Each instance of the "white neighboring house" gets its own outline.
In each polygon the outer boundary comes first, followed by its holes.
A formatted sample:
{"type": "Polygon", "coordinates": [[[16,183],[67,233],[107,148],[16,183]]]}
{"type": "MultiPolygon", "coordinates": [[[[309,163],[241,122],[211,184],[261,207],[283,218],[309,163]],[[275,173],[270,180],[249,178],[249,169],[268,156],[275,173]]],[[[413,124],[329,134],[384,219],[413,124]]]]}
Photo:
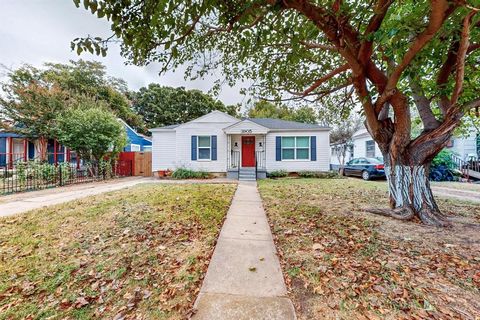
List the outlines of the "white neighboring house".
{"type": "Polygon", "coordinates": [[[164,170],[172,170],[183,167],[194,170],[200,170],[215,173],[225,174],[230,178],[243,178],[247,180],[266,177],[266,173],[278,170],[284,170],[289,172],[310,171],[328,171],[330,163],[329,138],[330,128],[319,125],[265,118],[238,119],[220,111],[215,111],[184,124],[174,125],[151,129],[153,146],[152,151],[152,168],[154,172],[164,170]]]}
{"type": "MultiPolygon", "coordinates": [[[[361,129],[354,134],[352,138],[354,145],[353,150],[353,154],[352,158],[365,157],[369,157],[373,158],[378,157],[382,157],[382,154],[376,142],[372,138],[366,129],[361,129]]],[[[477,138],[476,134],[472,134],[467,137],[458,138],[456,137],[452,138],[446,148],[457,154],[457,156],[463,160],[467,160],[470,155],[477,155],[477,138]]]]}

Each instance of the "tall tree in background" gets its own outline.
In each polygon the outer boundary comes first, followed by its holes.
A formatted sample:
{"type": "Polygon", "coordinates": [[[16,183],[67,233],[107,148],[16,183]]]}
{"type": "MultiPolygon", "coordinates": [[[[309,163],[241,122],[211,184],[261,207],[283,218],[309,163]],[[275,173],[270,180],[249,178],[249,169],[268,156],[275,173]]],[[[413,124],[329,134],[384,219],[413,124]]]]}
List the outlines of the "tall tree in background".
{"type": "Polygon", "coordinates": [[[306,123],[317,123],[318,119],[314,109],[310,107],[305,106],[297,108],[289,107],[285,105],[277,105],[265,100],[260,100],[255,102],[253,106],[246,111],[246,116],[252,118],[274,118],[286,120],[295,121],[306,123]]]}
{"type": "Polygon", "coordinates": [[[77,60],[79,61],[71,61],[67,64],[50,63],[46,63],[43,76],[47,82],[56,84],[63,90],[68,92],[72,95],[79,95],[89,97],[96,101],[100,102],[107,107],[118,117],[122,119],[131,126],[144,132],[146,131],[145,125],[142,118],[136,114],[131,109],[130,102],[127,96],[128,89],[124,80],[116,78],[110,77],[106,74],[106,68],[101,62],[91,61],[77,60]]]}
{"type": "MultiPolygon", "coordinates": [[[[449,224],[435,202],[428,180],[428,173],[431,160],[447,143],[464,115],[480,105],[478,86],[480,75],[478,64],[480,57],[480,27],[478,0],[376,0],[368,1],[316,0],[182,1],[101,0],[83,2],[84,6],[100,17],[108,17],[114,35],[122,40],[122,54],[132,62],[141,65],[153,61],[161,63],[166,71],[188,62],[187,76],[200,76],[213,69],[220,69],[229,83],[254,78],[256,94],[264,96],[283,96],[288,93],[295,97],[306,98],[320,103],[325,99],[351,97],[354,93],[362,107],[369,132],[378,144],[384,156],[389,187],[391,210],[376,210],[376,212],[407,221],[417,216],[426,224],[441,226],[449,224]],[[411,106],[418,109],[423,125],[423,131],[416,139],[411,137],[411,106]]],[[[75,40],[71,46],[79,51],[87,49],[104,53],[109,41],[88,37],[75,40]]],[[[327,104],[332,113],[342,114],[339,109],[343,101],[327,104]]],[[[80,6],[80,0],[73,0],[76,5],[80,6]]]]}
{"type": "Polygon", "coordinates": [[[132,100],[132,109],[142,117],[149,128],[187,122],[204,115],[214,110],[218,110],[236,116],[239,110],[239,106],[225,106],[222,102],[199,90],[187,90],[183,87],[176,88],[163,86],[156,84],[151,84],[147,87],[142,87],[138,92],[130,93],[130,97],[132,100]]]}
{"type": "Polygon", "coordinates": [[[56,118],[58,114],[65,110],[68,97],[62,89],[57,85],[51,85],[43,79],[41,70],[26,65],[8,73],[9,82],[2,83],[3,96],[0,94],[0,126],[7,130],[21,134],[30,139],[35,139],[40,142],[35,145],[41,161],[45,161],[47,153],[47,140],[54,137],[56,118]]]}

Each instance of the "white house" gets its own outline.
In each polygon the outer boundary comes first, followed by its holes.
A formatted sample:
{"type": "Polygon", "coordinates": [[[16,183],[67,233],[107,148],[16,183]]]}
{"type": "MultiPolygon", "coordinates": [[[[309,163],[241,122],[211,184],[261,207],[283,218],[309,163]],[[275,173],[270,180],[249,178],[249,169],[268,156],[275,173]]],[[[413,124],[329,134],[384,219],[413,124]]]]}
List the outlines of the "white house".
{"type": "MultiPolygon", "coordinates": [[[[374,141],[366,129],[361,129],[354,134],[352,138],[353,142],[353,158],[364,157],[382,157],[381,151],[378,146],[374,141]]],[[[446,148],[454,152],[457,156],[463,160],[468,160],[469,155],[477,155],[477,134],[472,134],[467,137],[456,137],[452,138],[446,148]]]]}
{"type": "Polygon", "coordinates": [[[231,178],[249,179],[264,178],[267,172],[279,170],[285,170],[289,172],[310,171],[328,171],[330,163],[329,138],[330,128],[314,124],[308,124],[269,118],[247,119],[241,120],[219,111],[215,111],[184,124],[174,125],[151,129],[152,135],[152,171],[175,169],[183,167],[190,169],[225,174],[231,178]]]}

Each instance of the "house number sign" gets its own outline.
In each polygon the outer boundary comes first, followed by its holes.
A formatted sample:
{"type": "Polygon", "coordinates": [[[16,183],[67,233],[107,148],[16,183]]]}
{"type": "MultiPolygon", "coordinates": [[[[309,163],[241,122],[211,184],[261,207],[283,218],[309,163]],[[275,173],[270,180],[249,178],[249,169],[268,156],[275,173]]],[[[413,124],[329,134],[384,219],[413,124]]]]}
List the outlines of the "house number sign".
{"type": "Polygon", "coordinates": [[[242,129],[241,132],[244,133],[252,133],[252,129],[242,129]]]}

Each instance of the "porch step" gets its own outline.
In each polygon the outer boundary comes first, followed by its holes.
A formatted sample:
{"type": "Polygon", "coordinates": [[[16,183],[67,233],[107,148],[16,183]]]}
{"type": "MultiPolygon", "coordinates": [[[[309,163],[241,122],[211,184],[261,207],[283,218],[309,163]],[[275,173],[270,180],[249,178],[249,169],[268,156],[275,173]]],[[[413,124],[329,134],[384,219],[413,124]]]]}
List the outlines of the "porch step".
{"type": "Polygon", "coordinates": [[[239,180],[242,181],[255,181],[256,179],[256,177],[255,168],[252,169],[248,168],[241,168],[239,172],[239,180]]]}

